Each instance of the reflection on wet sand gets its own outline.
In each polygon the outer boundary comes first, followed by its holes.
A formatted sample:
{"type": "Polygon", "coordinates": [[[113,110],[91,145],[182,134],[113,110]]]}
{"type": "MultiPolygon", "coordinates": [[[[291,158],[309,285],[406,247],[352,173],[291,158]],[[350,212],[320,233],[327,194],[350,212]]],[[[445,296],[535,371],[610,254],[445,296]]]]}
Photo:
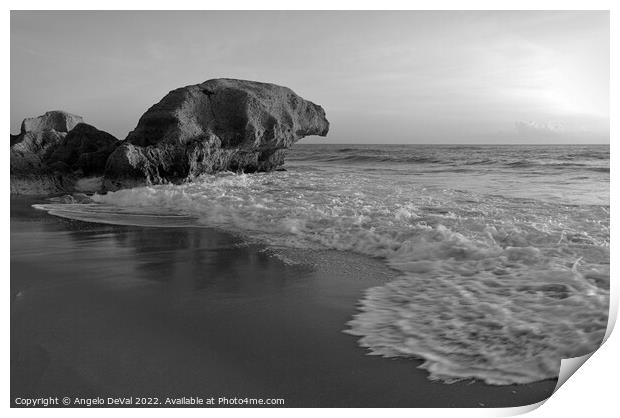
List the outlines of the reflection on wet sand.
{"type": "Polygon", "coordinates": [[[237,396],[286,398],[286,406],[480,406],[525,405],[546,398],[554,387],[554,381],[511,387],[493,387],[465,382],[451,385],[431,383],[413,360],[390,360],[367,355],[352,337],[341,332],[351,316],[363,290],[389,279],[394,274],[372,259],[335,252],[307,252],[296,258],[303,263],[286,263],[262,247],[246,243],[241,239],[214,230],[194,228],[147,228],[92,224],[56,218],[30,208],[28,201],[12,201],[11,224],[11,395],[125,396],[237,396]]]}

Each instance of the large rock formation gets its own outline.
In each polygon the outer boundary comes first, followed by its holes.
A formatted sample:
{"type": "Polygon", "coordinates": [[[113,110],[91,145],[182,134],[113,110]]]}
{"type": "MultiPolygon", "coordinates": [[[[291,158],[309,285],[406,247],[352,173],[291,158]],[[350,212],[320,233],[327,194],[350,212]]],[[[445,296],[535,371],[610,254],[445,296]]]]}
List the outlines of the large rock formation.
{"type": "Polygon", "coordinates": [[[250,172],[272,170],[284,163],[284,150],[303,137],[309,135],[326,136],[329,124],[321,107],[298,96],[290,89],[272,84],[230,79],[216,79],[174,90],[153,106],[141,117],[136,128],[109,157],[105,169],[105,185],[108,190],[148,183],[179,182],[202,174],[225,170],[250,172]]]}
{"type": "Polygon", "coordinates": [[[60,111],[51,111],[42,116],[23,120],[20,135],[11,135],[11,193],[45,194],[76,191],[78,184],[99,184],[89,179],[77,182],[86,176],[103,176],[105,189],[111,190],[139,185],[186,181],[202,174],[226,170],[249,172],[273,170],[284,163],[284,150],[306,135],[327,135],[329,124],[321,107],[298,96],[290,89],[272,84],[230,79],[216,79],[174,90],[153,106],[141,118],[135,128],[122,143],[109,134],[84,123],[81,117],[60,111]]]}
{"type": "Polygon", "coordinates": [[[102,175],[106,159],[119,142],[112,136],[89,125],[82,123],[82,117],[59,111],[51,111],[40,117],[25,119],[19,135],[11,135],[10,165],[11,185],[11,194],[46,194],[73,190],[75,181],[85,175],[102,175]]]}

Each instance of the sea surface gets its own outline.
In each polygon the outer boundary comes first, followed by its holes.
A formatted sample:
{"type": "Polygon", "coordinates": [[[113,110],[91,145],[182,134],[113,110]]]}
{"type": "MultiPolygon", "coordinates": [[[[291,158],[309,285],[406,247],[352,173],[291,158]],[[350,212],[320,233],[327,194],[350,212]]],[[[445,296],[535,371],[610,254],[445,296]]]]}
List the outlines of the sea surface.
{"type": "Polygon", "coordinates": [[[292,265],[304,262],[304,250],[339,250],[379,260],[395,273],[390,279],[366,290],[341,328],[372,354],[388,357],[421,359],[430,379],[445,382],[473,379],[496,385],[534,382],[557,377],[561,359],[583,355],[597,349],[605,335],[609,304],[609,145],[499,146],[402,145],[297,145],[289,152],[284,171],[250,174],[226,173],[202,176],[187,184],[151,186],[113,192],[88,198],[65,196],[34,206],[56,216],[89,222],[136,226],[217,228],[274,249],[287,249],[281,260],[292,265]]]}

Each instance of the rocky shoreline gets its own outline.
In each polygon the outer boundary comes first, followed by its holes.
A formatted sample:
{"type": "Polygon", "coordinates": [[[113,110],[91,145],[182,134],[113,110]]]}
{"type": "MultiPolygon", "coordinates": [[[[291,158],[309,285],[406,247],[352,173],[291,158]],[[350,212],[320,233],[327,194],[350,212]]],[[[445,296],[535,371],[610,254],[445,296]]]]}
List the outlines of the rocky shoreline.
{"type": "Polygon", "coordinates": [[[150,184],[179,183],[191,180],[202,174],[229,171],[243,172],[272,171],[284,163],[285,150],[302,138],[309,135],[327,136],[329,125],[322,107],[300,97],[288,88],[272,84],[232,79],[213,79],[203,83],[179,88],[172,91],[145,112],[134,129],[122,142],[108,133],[85,123],[82,117],[62,111],[50,111],[39,117],[24,119],[19,135],[11,135],[11,194],[53,194],[80,191],[101,192],[150,184]]]}

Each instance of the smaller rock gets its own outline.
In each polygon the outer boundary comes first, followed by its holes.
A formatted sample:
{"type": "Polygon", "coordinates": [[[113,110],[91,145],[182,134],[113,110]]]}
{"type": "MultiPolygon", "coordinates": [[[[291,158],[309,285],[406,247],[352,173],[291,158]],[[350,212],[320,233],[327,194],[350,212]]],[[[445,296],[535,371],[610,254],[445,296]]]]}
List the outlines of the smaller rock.
{"type": "Polygon", "coordinates": [[[21,126],[21,133],[17,135],[11,135],[10,169],[11,175],[34,175],[49,172],[46,161],[56,147],[65,137],[68,131],[82,121],[82,117],[62,111],[50,111],[38,117],[24,119],[21,126]]]}
{"type": "MultiPolygon", "coordinates": [[[[11,135],[10,160],[10,185],[12,194],[46,194],[73,191],[78,181],[85,176],[102,175],[107,157],[116,147],[119,141],[111,135],[82,122],[82,117],[59,111],[53,111],[39,117],[25,119],[22,125],[22,132],[18,135],[11,135]]],[[[96,181],[80,182],[81,186],[95,187],[96,181]]]]}

